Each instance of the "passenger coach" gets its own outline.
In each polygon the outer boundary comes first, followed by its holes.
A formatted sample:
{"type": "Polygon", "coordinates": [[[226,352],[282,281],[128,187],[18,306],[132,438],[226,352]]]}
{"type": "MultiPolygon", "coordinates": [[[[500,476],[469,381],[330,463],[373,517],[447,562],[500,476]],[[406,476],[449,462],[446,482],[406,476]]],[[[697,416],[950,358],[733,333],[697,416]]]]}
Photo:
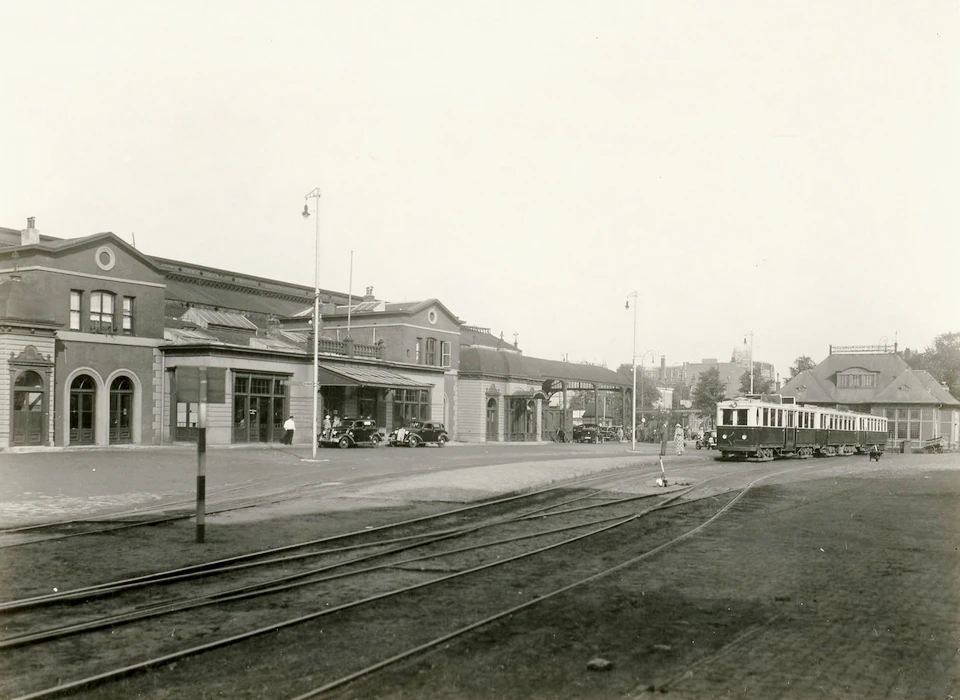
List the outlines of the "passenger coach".
{"type": "Polygon", "coordinates": [[[717,409],[717,446],[723,459],[745,459],[763,461],[792,456],[801,457],[848,455],[868,452],[874,445],[882,452],[887,439],[887,421],[885,417],[842,410],[793,403],[793,397],[741,398],[719,402],[717,409]]]}

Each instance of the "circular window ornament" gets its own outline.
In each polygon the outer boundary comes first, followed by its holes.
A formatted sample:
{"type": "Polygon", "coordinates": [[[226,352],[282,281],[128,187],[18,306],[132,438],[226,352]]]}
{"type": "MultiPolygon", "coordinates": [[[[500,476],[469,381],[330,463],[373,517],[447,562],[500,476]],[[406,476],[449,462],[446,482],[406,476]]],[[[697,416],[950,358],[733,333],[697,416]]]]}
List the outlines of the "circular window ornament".
{"type": "Polygon", "coordinates": [[[114,252],[108,246],[100,246],[95,253],[95,261],[99,268],[106,271],[110,270],[115,266],[116,260],[114,252]]]}
{"type": "Polygon", "coordinates": [[[437,324],[438,316],[437,311],[432,308],[428,312],[428,321],[433,325],[437,324]]]}

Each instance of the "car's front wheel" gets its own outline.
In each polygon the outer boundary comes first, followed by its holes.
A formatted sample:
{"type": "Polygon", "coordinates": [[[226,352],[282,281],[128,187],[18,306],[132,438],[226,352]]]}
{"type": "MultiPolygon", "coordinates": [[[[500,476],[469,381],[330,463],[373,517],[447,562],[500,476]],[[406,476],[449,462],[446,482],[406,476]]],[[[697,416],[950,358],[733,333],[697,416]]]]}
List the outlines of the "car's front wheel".
{"type": "Polygon", "coordinates": [[[410,447],[414,448],[418,446],[421,440],[415,435],[411,435],[408,440],[408,443],[410,447]]]}
{"type": "Polygon", "coordinates": [[[345,449],[350,447],[350,439],[345,436],[339,440],[338,444],[341,449],[345,449]]]}

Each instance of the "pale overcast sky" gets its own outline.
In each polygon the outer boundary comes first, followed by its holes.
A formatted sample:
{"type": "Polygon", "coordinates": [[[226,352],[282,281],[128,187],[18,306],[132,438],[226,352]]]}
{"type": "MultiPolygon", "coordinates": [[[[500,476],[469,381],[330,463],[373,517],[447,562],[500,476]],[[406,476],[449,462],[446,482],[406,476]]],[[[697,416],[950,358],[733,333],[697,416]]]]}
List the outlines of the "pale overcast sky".
{"type": "Polygon", "coordinates": [[[822,360],[831,344],[893,343],[922,349],[939,333],[960,330],[958,153],[958,3],[952,0],[688,1],[295,1],[0,0],[0,79],[4,100],[0,133],[0,226],[19,228],[33,215],[42,233],[69,238],[110,230],[147,253],[313,286],[314,221],[300,218],[305,194],[321,187],[321,287],[347,291],[350,250],[355,251],[353,291],[372,285],[379,298],[397,301],[437,297],[467,323],[490,327],[534,357],[630,363],[634,315],[623,306],[632,289],[642,292],[636,352],[654,348],[672,364],[712,356],[724,360],[752,329],[756,359],[773,362],[782,376],[798,354],[822,360]]]}

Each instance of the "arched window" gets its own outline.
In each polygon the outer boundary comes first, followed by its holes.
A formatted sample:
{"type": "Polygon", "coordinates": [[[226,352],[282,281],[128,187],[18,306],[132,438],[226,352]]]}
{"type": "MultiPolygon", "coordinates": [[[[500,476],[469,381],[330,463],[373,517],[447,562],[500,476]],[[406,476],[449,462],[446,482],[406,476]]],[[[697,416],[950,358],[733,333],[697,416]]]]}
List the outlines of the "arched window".
{"type": "Polygon", "coordinates": [[[110,333],[115,331],[114,319],[115,317],[115,295],[109,292],[103,291],[95,291],[90,294],[90,304],[89,327],[90,332],[110,333]]]}

